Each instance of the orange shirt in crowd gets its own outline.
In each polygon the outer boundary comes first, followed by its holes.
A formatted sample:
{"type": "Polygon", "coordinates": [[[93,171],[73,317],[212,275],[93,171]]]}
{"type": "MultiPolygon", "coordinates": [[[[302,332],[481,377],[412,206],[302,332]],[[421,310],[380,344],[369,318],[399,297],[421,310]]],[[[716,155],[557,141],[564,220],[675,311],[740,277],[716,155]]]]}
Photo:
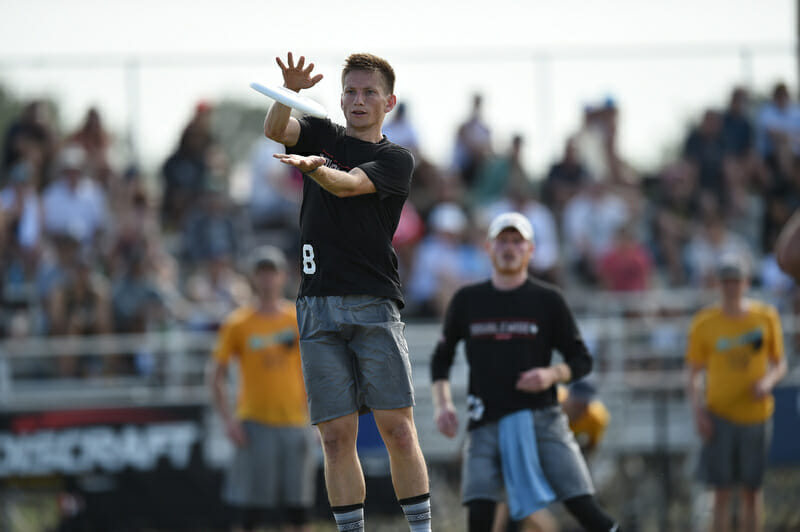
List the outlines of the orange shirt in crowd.
{"type": "Polygon", "coordinates": [[[732,317],[724,314],[719,306],[710,307],[700,311],[694,318],[690,327],[688,347],[686,356],[687,362],[706,369],[706,407],[712,413],[734,423],[748,424],[764,422],[772,416],[774,409],[774,399],[771,394],[759,399],[754,394],[754,384],[765,375],[771,362],[778,363],[783,355],[783,339],[779,316],[776,309],[770,305],[747,299],[746,304],[746,313],[741,316],[732,317]]]}
{"type": "Polygon", "coordinates": [[[239,373],[239,393],[237,403],[237,418],[276,426],[301,426],[309,423],[299,346],[299,336],[294,305],[286,301],[278,313],[269,315],[259,314],[253,307],[245,307],[234,312],[223,324],[220,330],[219,339],[213,355],[219,364],[227,364],[233,359],[237,360],[239,373]]]}

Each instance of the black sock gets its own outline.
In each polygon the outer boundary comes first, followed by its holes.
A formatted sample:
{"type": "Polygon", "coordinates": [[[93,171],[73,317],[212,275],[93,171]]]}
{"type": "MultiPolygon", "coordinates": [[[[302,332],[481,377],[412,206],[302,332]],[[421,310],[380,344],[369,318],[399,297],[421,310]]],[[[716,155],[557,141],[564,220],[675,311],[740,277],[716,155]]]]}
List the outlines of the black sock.
{"type": "Polygon", "coordinates": [[[480,499],[467,502],[468,512],[468,532],[491,532],[495,513],[496,501],[480,499]]]}
{"type": "Polygon", "coordinates": [[[592,495],[583,495],[563,501],[565,505],[571,515],[589,532],[620,532],[618,524],[607,514],[601,509],[592,495]]]}

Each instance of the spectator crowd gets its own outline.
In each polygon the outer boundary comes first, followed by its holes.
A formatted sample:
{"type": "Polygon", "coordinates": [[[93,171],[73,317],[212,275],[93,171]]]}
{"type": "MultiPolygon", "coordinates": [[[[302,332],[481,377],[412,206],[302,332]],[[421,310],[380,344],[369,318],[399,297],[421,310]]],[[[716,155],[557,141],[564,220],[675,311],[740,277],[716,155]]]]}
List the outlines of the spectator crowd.
{"type": "MultiPolygon", "coordinates": [[[[800,204],[800,105],[781,82],[761,102],[741,87],[733,88],[728,101],[701,111],[680,142],[678,153],[659,168],[640,169],[627,162],[617,145],[620,104],[611,98],[584,106],[580,128],[564,140],[563,154],[548,168],[536,172],[522,162],[526,139],[516,134],[503,150],[483,109],[482,95],[473,95],[470,114],[456,127],[450,164],[435,164],[421,148],[419,135],[402,101],[384,125],[384,135],[414,152],[416,164],[411,190],[394,241],[407,300],[406,318],[436,318],[459,285],[487,277],[492,267],[482,250],[488,221],[503,210],[524,212],[534,228],[536,249],[530,274],[565,288],[631,293],[656,288],[709,288],[717,257],[732,251],[748,258],[755,286],[782,295],[797,294],[797,286],[777,268],[772,250],[778,231],[800,204]]],[[[118,161],[115,136],[106,128],[100,110],[92,108],[73,130],[59,132],[46,101],[29,101],[4,133],[0,190],[0,337],[54,336],[144,332],[176,327],[194,330],[216,330],[224,316],[250,298],[252,290],[243,274],[244,257],[254,243],[272,243],[296,259],[301,175],[271,157],[280,147],[253,131],[254,144],[249,164],[252,191],[244,205],[230,196],[233,163],[214,134],[214,105],[198,102],[175,147],[152,176],[134,165],[118,161]]],[[[57,369],[60,376],[146,371],[146,363],[134,357],[111,364],[63,359],[57,369]]],[[[296,289],[300,268],[294,269],[289,290],[296,289]]]]}

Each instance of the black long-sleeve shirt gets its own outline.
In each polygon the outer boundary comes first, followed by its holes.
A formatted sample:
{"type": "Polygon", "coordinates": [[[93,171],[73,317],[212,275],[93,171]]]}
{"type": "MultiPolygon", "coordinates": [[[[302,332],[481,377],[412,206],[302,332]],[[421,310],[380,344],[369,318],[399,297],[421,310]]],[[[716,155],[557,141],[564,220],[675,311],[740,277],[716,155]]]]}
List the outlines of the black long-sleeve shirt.
{"type": "Polygon", "coordinates": [[[465,339],[466,355],[469,366],[469,429],[496,420],[509,413],[526,408],[535,409],[558,404],[555,386],[541,392],[533,393],[516,390],[515,385],[521,373],[535,367],[547,367],[551,365],[553,349],[558,350],[571,370],[573,380],[579,379],[591,371],[592,359],[580,334],[573,316],[559,290],[552,286],[529,278],[524,284],[513,290],[498,290],[488,281],[463,287],[454,296],[446,312],[442,337],[434,351],[431,366],[433,380],[448,379],[458,342],[465,339]]]}

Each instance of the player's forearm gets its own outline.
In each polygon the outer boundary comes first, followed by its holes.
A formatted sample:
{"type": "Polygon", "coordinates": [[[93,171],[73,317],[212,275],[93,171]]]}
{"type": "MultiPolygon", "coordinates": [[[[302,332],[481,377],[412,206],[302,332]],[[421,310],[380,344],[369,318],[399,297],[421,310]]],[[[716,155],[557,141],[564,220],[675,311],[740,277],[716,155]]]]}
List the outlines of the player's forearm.
{"type": "Polygon", "coordinates": [[[211,386],[214,405],[221,418],[227,423],[233,420],[233,414],[228,403],[228,398],[227,387],[223,379],[219,377],[219,374],[215,372],[212,377],[211,386]]]}
{"type": "Polygon", "coordinates": [[[686,390],[687,396],[692,407],[692,411],[695,412],[703,407],[702,396],[698,382],[700,375],[698,370],[691,368],[687,379],[686,390]]]}
{"type": "Polygon", "coordinates": [[[554,375],[554,384],[571,382],[569,381],[572,380],[572,371],[569,365],[563,363],[559,363],[550,367],[554,375]]]}
{"type": "Polygon", "coordinates": [[[291,108],[277,102],[271,105],[265,118],[264,127],[264,133],[266,137],[277,142],[283,142],[285,133],[288,125],[291,114],[291,108]]]}
{"type": "Polygon", "coordinates": [[[324,166],[321,166],[313,171],[306,174],[319,184],[323,188],[327,191],[339,197],[346,197],[356,194],[357,186],[360,181],[357,177],[349,173],[324,166]]]}
{"type": "Polygon", "coordinates": [[[788,370],[788,367],[785,359],[781,359],[779,362],[771,364],[765,376],[769,389],[772,389],[785,376],[788,370]]]}
{"type": "Polygon", "coordinates": [[[453,405],[450,385],[449,380],[443,379],[438,379],[433,382],[432,387],[432,392],[434,408],[438,410],[453,405]]]}

